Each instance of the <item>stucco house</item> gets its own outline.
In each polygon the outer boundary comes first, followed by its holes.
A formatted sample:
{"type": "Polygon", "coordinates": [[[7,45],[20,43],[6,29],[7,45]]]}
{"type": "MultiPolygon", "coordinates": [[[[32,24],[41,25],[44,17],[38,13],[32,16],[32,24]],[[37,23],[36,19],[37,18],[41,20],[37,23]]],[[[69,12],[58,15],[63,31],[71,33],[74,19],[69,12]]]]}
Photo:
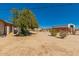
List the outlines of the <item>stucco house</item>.
{"type": "Polygon", "coordinates": [[[14,28],[13,24],[5,22],[5,21],[0,19],[0,35],[6,35],[12,32],[13,32],[13,28],[14,28]]]}

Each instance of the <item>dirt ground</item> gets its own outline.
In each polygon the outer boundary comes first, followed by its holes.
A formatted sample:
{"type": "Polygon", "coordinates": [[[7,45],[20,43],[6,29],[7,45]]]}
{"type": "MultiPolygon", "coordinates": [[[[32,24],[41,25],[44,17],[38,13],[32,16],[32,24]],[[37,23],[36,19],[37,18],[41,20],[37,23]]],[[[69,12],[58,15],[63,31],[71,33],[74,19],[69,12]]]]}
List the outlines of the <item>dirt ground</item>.
{"type": "Polygon", "coordinates": [[[50,33],[48,32],[38,32],[30,36],[20,37],[16,37],[11,34],[10,34],[6,37],[0,37],[0,55],[7,55],[11,56],[9,55],[14,56],[38,56],[36,55],[41,56],[54,56],[52,55],[57,56],[57,55],[60,56],[67,56],[65,55],[70,56],[77,55],[75,56],[79,55],[79,35],[78,34],[76,35],[68,35],[66,38],[62,39],[57,38],[50,36],[50,33]]]}

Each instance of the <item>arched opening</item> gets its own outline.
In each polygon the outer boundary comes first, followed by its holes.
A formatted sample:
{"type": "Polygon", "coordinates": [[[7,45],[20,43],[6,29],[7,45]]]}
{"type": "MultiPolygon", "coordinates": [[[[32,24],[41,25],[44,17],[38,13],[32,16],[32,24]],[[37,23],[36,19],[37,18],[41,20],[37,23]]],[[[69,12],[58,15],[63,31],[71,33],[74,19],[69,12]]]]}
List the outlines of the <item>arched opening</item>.
{"type": "Polygon", "coordinates": [[[74,25],[70,25],[71,34],[75,35],[75,29],[74,25]]]}
{"type": "Polygon", "coordinates": [[[74,26],[72,25],[70,25],[70,28],[74,28],[74,26]]]}

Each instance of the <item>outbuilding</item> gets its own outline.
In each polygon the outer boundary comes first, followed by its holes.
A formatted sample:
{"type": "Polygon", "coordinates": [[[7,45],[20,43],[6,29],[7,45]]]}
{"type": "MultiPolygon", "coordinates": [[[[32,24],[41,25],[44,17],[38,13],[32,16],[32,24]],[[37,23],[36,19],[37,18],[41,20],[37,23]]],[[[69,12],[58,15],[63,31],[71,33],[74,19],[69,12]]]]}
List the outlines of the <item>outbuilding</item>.
{"type": "Polygon", "coordinates": [[[12,32],[13,32],[13,28],[14,28],[13,24],[6,22],[5,21],[0,19],[0,35],[6,35],[12,32]]]}

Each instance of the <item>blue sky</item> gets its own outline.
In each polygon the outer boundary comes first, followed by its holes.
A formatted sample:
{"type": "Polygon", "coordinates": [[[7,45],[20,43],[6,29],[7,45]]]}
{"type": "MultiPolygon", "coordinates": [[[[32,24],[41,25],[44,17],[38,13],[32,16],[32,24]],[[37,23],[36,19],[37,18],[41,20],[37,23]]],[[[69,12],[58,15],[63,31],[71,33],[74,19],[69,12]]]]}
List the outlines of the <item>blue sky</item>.
{"type": "Polygon", "coordinates": [[[10,22],[12,20],[11,17],[12,16],[11,11],[12,8],[20,9],[27,8],[31,10],[35,15],[38,22],[41,28],[42,27],[50,27],[56,25],[63,25],[71,23],[77,24],[75,25],[79,26],[79,4],[58,4],[54,3],[56,4],[50,3],[52,4],[48,3],[50,4],[44,4],[40,3],[38,4],[32,3],[26,4],[28,3],[23,4],[25,3],[21,4],[23,3],[19,4],[21,3],[17,4],[19,3],[14,4],[16,3],[12,4],[8,3],[10,4],[4,4],[6,3],[2,4],[4,3],[1,4],[0,2],[0,19],[2,19],[8,22],[10,22]]]}

